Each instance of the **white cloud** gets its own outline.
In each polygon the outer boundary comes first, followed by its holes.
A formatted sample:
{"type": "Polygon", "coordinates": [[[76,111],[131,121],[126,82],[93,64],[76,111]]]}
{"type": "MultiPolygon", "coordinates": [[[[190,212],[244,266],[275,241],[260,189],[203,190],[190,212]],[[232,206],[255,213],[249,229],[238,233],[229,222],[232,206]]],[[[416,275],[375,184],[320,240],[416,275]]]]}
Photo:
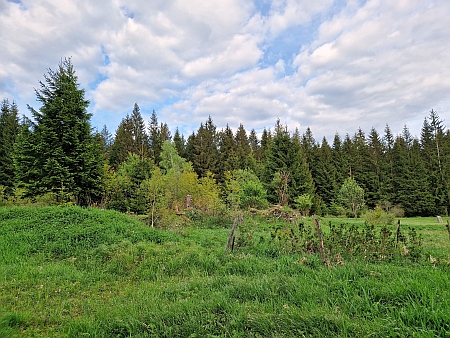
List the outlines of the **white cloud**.
{"type": "Polygon", "coordinates": [[[400,130],[404,124],[417,124],[431,108],[440,109],[442,118],[450,111],[450,60],[447,53],[450,48],[450,31],[447,23],[450,12],[450,4],[444,0],[348,1],[341,8],[331,0],[310,1],[302,0],[272,0],[267,11],[260,12],[260,2],[248,0],[189,0],[119,0],[95,2],[86,0],[23,0],[21,4],[0,0],[0,38],[2,42],[0,57],[0,96],[18,100],[23,113],[26,102],[33,105],[34,91],[47,68],[55,68],[62,57],[72,57],[82,87],[86,89],[96,121],[104,121],[114,130],[123,116],[132,110],[134,102],[138,102],[145,117],[155,108],[163,121],[167,121],[171,128],[195,129],[210,115],[220,129],[227,123],[234,128],[242,122],[247,129],[272,127],[278,117],[292,129],[310,126],[319,140],[323,134],[332,137],[336,131],[354,133],[359,126],[368,131],[373,125],[381,133],[386,123],[397,125],[400,130]],[[284,32],[297,27],[311,35],[307,38],[299,36],[302,45],[296,55],[281,58],[283,48],[291,48],[282,44],[284,32]],[[268,50],[276,57],[268,58],[268,50]]]}

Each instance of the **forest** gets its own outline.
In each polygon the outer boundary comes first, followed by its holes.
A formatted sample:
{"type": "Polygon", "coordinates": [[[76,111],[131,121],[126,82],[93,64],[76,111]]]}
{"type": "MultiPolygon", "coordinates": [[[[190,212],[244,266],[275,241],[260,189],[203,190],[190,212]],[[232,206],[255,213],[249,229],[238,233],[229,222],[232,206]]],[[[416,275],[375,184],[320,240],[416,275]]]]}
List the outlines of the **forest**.
{"type": "Polygon", "coordinates": [[[170,222],[180,222],[184,216],[193,217],[197,214],[219,215],[230,210],[247,209],[264,209],[274,204],[298,210],[305,215],[310,214],[358,217],[363,213],[377,208],[400,217],[448,215],[450,195],[450,132],[436,111],[432,110],[425,116],[419,138],[413,137],[406,125],[400,135],[393,135],[388,123],[382,133],[373,128],[368,132],[359,129],[352,135],[335,135],[333,140],[316,140],[311,129],[290,131],[288,126],[274,120],[274,127],[257,134],[256,129],[246,130],[242,123],[235,132],[228,126],[218,130],[211,116],[190,135],[182,135],[176,127],[173,136],[167,123],[160,122],[154,110],[147,124],[142,117],[138,104],[130,105],[130,114],[123,118],[114,135],[105,126],[99,131],[92,127],[84,90],[80,88],[71,59],[63,59],[55,71],[50,69],[34,92],[41,105],[37,110],[29,106],[32,118],[21,117],[16,104],[5,99],[1,102],[0,133],[0,205],[43,204],[72,204],[118,210],[124,212],[147,215],[149,224],[153,226],[170,222]],[[186,209],[187,195],[191,204],[186,209]]]}

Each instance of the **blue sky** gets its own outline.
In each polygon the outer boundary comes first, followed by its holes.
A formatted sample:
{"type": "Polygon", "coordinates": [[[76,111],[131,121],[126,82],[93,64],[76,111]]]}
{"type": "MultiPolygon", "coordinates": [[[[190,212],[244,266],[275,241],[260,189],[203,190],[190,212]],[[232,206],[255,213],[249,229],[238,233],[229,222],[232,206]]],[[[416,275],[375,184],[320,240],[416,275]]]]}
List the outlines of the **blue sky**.
{"type": "Polygon", "coordinates": [[[414,135],[419,135],[423,120],[432,108],[448,123],[450,107],[450,33],[447,22],[450,15],[450,2],[444,0],[352,1],[314,0],[215,0],[113,1],[65,0],[0,0],[0,39],[2,46],[0,57],[0,99],[16,100],[22,114],[28,114],[26,104],[38,109],[34,91],[48,68],[55,69],[62,57],[71,57],[79,78],[80,86],[86,90],[93,126],[101,129],[105,123],[113,135],[121,119],[132,111],[135,101],[139,106],[146,122],[154,109],[157,113],[159,121],[167,123],[173,132],[177,126],[186,137],[211,115],[219,130],[227,125],[235,129],[242,123],[248,131],[272,128],[278,118],[292,131],[297,127],[302,134],[309,126],[318,142],[325,136],[331,141],[335,133],[352,135],[359,128],[368,133],[373,126],[381,135],[387,123],[395,133],[399,133],[406,124],[414,135]]]}

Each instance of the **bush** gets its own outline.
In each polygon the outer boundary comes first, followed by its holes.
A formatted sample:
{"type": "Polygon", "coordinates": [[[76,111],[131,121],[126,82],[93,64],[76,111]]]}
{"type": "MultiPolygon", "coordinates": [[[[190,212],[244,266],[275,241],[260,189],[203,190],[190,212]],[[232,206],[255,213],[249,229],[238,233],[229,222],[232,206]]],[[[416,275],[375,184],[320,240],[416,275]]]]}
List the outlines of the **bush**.
{"type": "Polygon", "coordinates": [[[394,216],[392,213],[388,213],[384,211],[381,207],[377,205],[374,210],[367,211],[365,215],[365,219],[367,223],[374,225],[378,225],[382,224],[386,225],[390,225],[394,223],[394,216]]]}

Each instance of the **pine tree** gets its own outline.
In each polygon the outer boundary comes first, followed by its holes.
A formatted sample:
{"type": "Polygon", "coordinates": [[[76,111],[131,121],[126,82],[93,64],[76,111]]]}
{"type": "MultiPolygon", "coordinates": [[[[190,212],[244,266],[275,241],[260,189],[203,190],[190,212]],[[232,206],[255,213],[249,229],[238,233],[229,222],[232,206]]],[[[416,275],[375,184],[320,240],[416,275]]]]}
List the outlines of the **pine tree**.
{"type": "Polygon", "coordinates": [[[148,126],[149,134],[148,132],[149,138],[149,144],[151,152],[151,155],[156,163],[159,163],[160,159],[160,153],[162,149],[161,135],[161,131],[158,122],[157,116],[155,111],[153,110],[149,123],[149,128],[148,126]]]}
{"type": "Polygon", "coordinates": [[[177,152],[181,157],[185,157],[185,140],[183,135],[180,135],[179,130],[177,127],[173,138],[174,145],[177,152]]]}
{"type": "Polygon", "coordinates": [[[248,169],[249,165],[249,157],[251,153],[251,149],[249,144],[249,140],[247,136],[246,130],[242,124],[241,123],[238,129],[237,129],[235,137],[236,149],[236,154],[239,162],[237,166],[241,169],[248,169]]]}
{"type": "Polygon", "coordinates": [[[435,207],[433,197],[429,191],[429,182],[424,163],[420,153],[420,147],[419,142],[411,137],[406,125],[403,131],[403,135],[396,138],[393,149],[393,155],[395,159],[393,168],[394,172],[394,192],[395,190],[394,202],[404,208],[405,215],[409,217],[418,216],[429,216],[435,213],[435,207]]]}
{"type": "Polygon", "coordinates": [[[240,162],[236,150],[236,143],[231,129],[227,124],[226,128],[220,132],[219,131],[218,138],[219,160],[219,181],[222,182],[225,180],[225,176],[227,172],[231,172],[239,168],[240,162]]]}
{"type": "Polygon", "coordinates": [[[219,154],[217,144],[217,135],[216,128],[210,116],[204,126],[202,123],[196,135],[192,140],[192,152],[190,160],[192,161],[194,170],[199,177],[206,177],[209,171],[216,176],[219,172],[219,154]]]}
{"type": "Polygon", "coordinates": [[[256,157],[261,163],[264,163],[266,159],[266,153],[272,141],[272,134],[270,130],[266,130],[266,128],[264,128],[261,138],[259,153],[256,157]]]}
{"type": "Polygon", "coordinates": [[[260,160],[259,151],[260,153],[260,142],[257,136],[255,129],[252,129],[249,136],[249,144],[254,158],[258,161],[260,160]]]}
{"type": "Polygon", "coordinates": [[[324,136],[321,146],[317,150],[317,159],[315,165],[315,169],[313,173],[314,185],[315,186],[317,195],[319,195],[324,202],[329,206],[334,198],[334,192],[336,188],[337,184],[337,177],[338,173],[333,163],[332,149],[329,145],[325,137],[324,136]]]}
{"type": "Polygon", "coordinates": [[[449,195],[443,166],[442,147],[444,136],[444,129],[443,122],[435,111],[431,110],[429,116],[424,121],[421,133],[421,142],[422,154],[430,180],[430,185],[431,193],[434,197],[434,199],[438,213],[448,213],[447,206],[448,208],[449,195]]]}
{"type": "Polygon", "coordinates": [[[130,120],[131,120],[132,132],[132,148],[131,152],[138,155],[141,159],[150,157],[149,156],[148,137],[146,133],[146,129],[144,120],[141,115],[139,106],[135,102],[133,109],[130,120]]]}
{"type": "Polygon", "coordinates": [[[13,157],[13,150],[20,128],[18,116],[18,109],[15,101],[11,105],[7,99],[6,99],[1,102],[0,111],[0,183],[5,189],[4,194],[7,196],[12,194],[14,190],[16,178],[13,157]]]}
{"type": "MultiPolygon", "coordinates": [[[[91,132],[90,115],[86,110],[90,102],[84,98],[84,90],[78,88],[77,78],[70,59],[64,59],[60,63],[56,71],[49,69],[48,74],[44,75],[45,82],[40,81],[40,89],[35,90],[37,98],[42,104],[41,108],[37,111],[29,107],[36,121],[33,134],[29,141],[34,153],[34,160],[25,163],[31,165],[27,169],[23,163],[19,163],[19,168],[25,171],[20,174],[28,188],[28,193],[32,195],[43,194],[49,192],[55,194],[57,201],[66,201],[73,197],[78,204],[83,205],[89,204],[92,200],[98,197],[101,186],[102,164],[99,160],[101,151],[99,146],[91,132]]],[[[18,149],[16,161],[20,162],[24,153],[30,153],[23,148],[25,142],[22,141],[18,149]]]]}
{"type": "Polygon", "coordinates": [[[133,153],[133,124],[131,119],[128,114],[125,118],[123,118],[116,131],[116,132],[113,144],[111,145],[110,156],[110,165],[116,169],[127,159],[129,155],[133,153]]]}
{"type": "Polygon", "coordinates": [[[113,138],[106,125],[104,125],[102,129],[98,134],[99,142],[103,151],[104,157],[106,162],[109,162],[110,157],[110,153],[111,147],[113,143],[113,138]]]}
{"type": "Polygon", "coordinates": [[[385,148],[385,162],[386,166],[385,170],[386,170],[385,174],[384,183],[382,189],[382,195],[386,202],[392,202],[394,194],[394,182],[393,184],[394,176],[394,170],[393,172],[394,160],[393,149],[395,140],[390,128],[386,123],[385,133],[382,139],[384,150],[385,148]]]}
{"type": "Polygon", "coordinates": [[[282,126],[278,120],[275,127],[275,134],[266,152],[266,158],[262,181],[265,185],[268,192],[269,199],[273,202],[287,203],[292,199],[303,194],[314,194],[314,184],[304,155],[301,150],[300,145],[292,140],[287,130],[287,127],[282,126]]]}
{"type": "Polygon", "coordinates": [[[372,208],[384,201],[388,201],[387,197],[383,193],[384,180],[388,172],[384,156],[385,152],[383,144],[377,131],[373,127],[368,137],[366,163],[364,167],[366,170],[366,195],[367,204],[372,208]]]}

